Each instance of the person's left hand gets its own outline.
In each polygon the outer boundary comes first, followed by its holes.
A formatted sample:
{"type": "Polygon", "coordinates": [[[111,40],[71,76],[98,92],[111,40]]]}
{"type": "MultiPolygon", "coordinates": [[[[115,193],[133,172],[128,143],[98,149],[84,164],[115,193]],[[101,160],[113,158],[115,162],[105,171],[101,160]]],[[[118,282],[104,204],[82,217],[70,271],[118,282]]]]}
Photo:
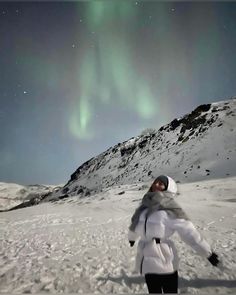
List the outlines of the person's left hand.
{"type": "Polygon", "coordinates": [[[130,247],[133,247],[135,243],[135,241],[129,241],[130,245],[130,247]]]}
{"type": "Polygon", "coordinates": [[[210,256],[207,258],[212,265],[217,267],[220,261],[219,262],[218,255],[216,253],[212,252],[211,256],[210,256]]]}

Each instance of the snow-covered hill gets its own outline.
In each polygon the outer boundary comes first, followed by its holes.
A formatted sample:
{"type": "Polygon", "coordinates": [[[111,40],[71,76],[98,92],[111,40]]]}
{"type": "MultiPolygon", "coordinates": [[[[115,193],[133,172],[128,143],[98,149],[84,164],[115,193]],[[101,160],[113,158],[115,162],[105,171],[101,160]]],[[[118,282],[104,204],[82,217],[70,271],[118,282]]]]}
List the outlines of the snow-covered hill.
{"type": "MultiPolygon", "coordinates": [[[[0,213],[0,292],[9,294],[30,293],[45,293],[104,294],[142,294],[147,293],[147,288],[144,282],[144,278],[133,272],[136,247],[130,248],[127,239],[128,228],[131,217],[140,200],[147,189],[143,187],[144,183],[138,184],[116,185],[88,198],[78,198],[72,197],[53,203],[45,203],[35,206],[14,211],[0,213]]],[[[179,274],[179,289],[181,294],[236,294],[236,192],[235,187],[236,177],[229,178],[209,180],[191,183],[179,184],[180,195],[176,198],[200,231],[218,254],[224,266],[220,269],[213,267],[209,262],[196,254],[175,235],[173,239],[176,243],[181,260],[179,274]]]]}
{"type": "Polygon", "coordinates": [[[22,204],[22,203],[29,204],[31,200],[36,203],[38,198],[38,203],[42,197],[43,196],[55,190],[60,188],[62,186],[48,185],[36,185],[38,184],[32,185],[21,185],[13,183],[8,183],[0,182],[0,210],[6,210],[22,204]]]}
{"type": "Polygon", "coordinates": [[[161,173],[170,175],[178,182],[179,190],[178,201],[215,251],[219,254],[220,259],[223,263],[220,269],[214,267],[205,259],[198,256],[176,236],[173,236],[181,258],[179,286],[180,294],[236,294],[236,222],[236,120],[236,99],[200,106],[191,113],[162,127],[156,132],[145,134],[118,144],[80,166],[71,176],[70,180],[64,187],[44,186],[21,186],[14,184],[0,183],[0,204],[11,207],[18,204],[19,210],[0,213],[0,293],[55,293],[59,292],[70,293],[147,293],[147,288],[144,282],[144,278],[133,272],[136,246],[130,249],[127,239],[128,228],[132,214],[155,177],[161,173]],[[39,203],[50,200],[54,203],[39,203]],[[22,208],[28,205],[32,207],[22,208]]]}
{"type": "Polygon", "coordinates": [[[72,174],[70,179],[66,185],[62,186],[46,186],[42,185],[22,186],[16,184],[0,183],[0,210],[18,208],[35,205],[41,202],[53,201],[71,196],[88,197],[115,185],[149,183],[159,174],[167,174],[171,176],[178,182],[183,183],[207,179],[221,178],[236,175],[236,98],[226,101],[222,101],[215,103],[199,106],[189,114],[176,119],[159,129],[130,139],[113,147],[84,163],[72,174]]]}
{"type": "Polygon", "coordinates": [[[195,110],[181,118],[175,119],[167,125],[161,127],[157,132],[139,136],[118,144],[86,162],[77,169],[72,175],[68,183],[60,190],[55,194],[49,196],[44,200],[50,200],[58,198],[63,198],[74,195],[89,196],[106,188],[125,184],[145,182],[149,182],[160,174],[167,174],[171,176],[181,183],[207,179],[221,178],[236,175],[236,98],[226,101],[222,101],[210,104],[198,106],[195,110]]]}

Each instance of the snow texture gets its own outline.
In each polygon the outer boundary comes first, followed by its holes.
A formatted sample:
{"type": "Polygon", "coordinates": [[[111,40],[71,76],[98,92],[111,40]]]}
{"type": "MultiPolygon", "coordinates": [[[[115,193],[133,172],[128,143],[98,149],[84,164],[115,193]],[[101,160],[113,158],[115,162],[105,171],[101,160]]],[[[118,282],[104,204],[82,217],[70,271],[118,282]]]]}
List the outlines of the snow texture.
{"type": "MultiPolygon", "coordinates": [[[[138,205],[147,188],[143,189],[142,185],[132,184],[113,187],[103,192],[90,197],[81,199],[74,197],[52,203],[45,203],[35,206],[18,210],[0,213],[0,289],[2,293],[72,293],[138,293],[147,293],[147,288],[144,282],[144,278],[133,272],[136,247],[130,248],[127,239],[128,228],[131,216],[138,205]]],[[[177,200],[186,211],[198,229],[204,236],[218,254],[223,264],[220,269],[214,267],[206,260],[196,254],[175,235],[174,236],[180,257],[179,284],[179,293],[184,294],[236,294],[236,247],[235,243],[236,229],[236,202],[235,185],[236,177],[183,184],[179,185],[179,193],[177,200]]]]}

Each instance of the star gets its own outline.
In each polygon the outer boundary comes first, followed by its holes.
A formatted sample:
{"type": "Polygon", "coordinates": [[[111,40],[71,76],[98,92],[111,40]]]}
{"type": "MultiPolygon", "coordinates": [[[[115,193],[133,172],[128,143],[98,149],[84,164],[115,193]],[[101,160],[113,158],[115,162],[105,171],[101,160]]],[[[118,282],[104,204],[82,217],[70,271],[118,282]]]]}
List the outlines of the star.
{"type": "Polygon", "coordinates": [[[27,91],[22,92],[25,94],[27,94],[27,91]]]}

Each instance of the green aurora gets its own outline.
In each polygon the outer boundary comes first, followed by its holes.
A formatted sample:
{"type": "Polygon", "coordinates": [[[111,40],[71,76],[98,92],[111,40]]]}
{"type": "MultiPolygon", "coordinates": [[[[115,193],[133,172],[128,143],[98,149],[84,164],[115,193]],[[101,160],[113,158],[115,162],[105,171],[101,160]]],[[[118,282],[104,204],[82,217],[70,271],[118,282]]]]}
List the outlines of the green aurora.
{"type": "Polygon", "coordinates": [[[132,48],[129,45],[129,35],[126,31],[126,25],[137,22],[138,15],[136,15],[133,3],[121,2],[117,2],[109,3],[105,1],[95,1],[87,4],[85,17],[88,30],[95,32],[94,37],[94,46],[87,48],[84,52],[84,56],[80,57],[78,68],[78,96],[69,121],[69,128],[72,134],[80,139],[92,139],[94,134],[90,125],[93,119],[96,104],[113,105],[119,105],[135,112],[144,120],[152,118],[156,113],[156,108],[154,112],[155,99],[146,80],[135,71],[132,48]]]}

